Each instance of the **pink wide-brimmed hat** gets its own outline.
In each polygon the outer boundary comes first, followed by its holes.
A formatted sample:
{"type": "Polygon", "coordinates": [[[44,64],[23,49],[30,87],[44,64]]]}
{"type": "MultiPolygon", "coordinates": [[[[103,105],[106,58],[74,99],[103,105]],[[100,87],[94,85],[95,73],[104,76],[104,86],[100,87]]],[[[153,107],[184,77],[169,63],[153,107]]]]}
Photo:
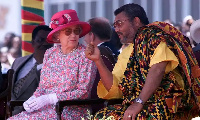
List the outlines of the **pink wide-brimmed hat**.
{"type": "Polygon", "coordinates": [[[81,35],[80,33],[79,38],[83,37],[85,35],[89,32],[90,32],[91,28],[91,26],[86,22],[79,21],[79,19],[75,10],[65,10],[58,12],[52,16],[51,21],[49,25],[49,27],[53,29],[48,35],[47,40],[47,42],[52,43],[58,43],[60,42],[53,39],[52,38],[53,34],[58,31],[73,25],[80,25],[81,29],[82,27],[81,35]]]}

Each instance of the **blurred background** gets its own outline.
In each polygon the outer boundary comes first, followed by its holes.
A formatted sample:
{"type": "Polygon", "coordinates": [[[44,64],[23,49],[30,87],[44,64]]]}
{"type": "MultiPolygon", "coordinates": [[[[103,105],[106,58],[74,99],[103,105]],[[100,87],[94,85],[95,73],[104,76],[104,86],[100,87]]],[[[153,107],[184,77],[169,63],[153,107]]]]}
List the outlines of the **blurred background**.
{"type": "MultiPolygon", "coordinates": [[[[99,17],[105,17],[109,19],[111,23],[113,22],[114,18],[113,11],[120,6],[124,5],[125,4],[134,2],[135,3],[139,4],[144,8],[146,12],[150,22],[157,21],[163,21],[168,19],[173,23],[180,24],[187,15],[191,15],[194,19],[199,19],[200,15],[200,0],[44,0],[44,17],[46,24],[48,24],[52,15],[57,12],[66,9],[75,9],[77,12],[80,20],[87,21],[89,18],[98,16],[99,17]]],[[[4,40],[4,35],[8,32],[13,32],[18,35],[20,35],[21,31],[21,0],[6,0],[8,1],[1,0],[0,3],[0,41],[4,40]]]]}

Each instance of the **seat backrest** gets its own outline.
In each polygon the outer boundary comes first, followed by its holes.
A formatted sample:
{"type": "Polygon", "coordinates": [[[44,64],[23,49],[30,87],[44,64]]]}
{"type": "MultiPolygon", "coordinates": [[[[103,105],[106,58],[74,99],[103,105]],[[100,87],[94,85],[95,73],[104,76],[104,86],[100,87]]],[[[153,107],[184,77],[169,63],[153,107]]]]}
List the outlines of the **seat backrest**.
{"type": "Polygon", "coordinates": [[[12,80],[14,71],[13,69],[9,69],[7,73],[8,74],[2,74],[3,84],[1,88],[0,95],[0,119],[2,120],[7,118],[9,114],[7,111],[8,111],[7,105],[6,105],[9,100],[10,102],[11,96],[12,80]]]}
{"type": "Polygon", "coordinates": [[[7,74],[2,74],[2,84],[0,88],[0,95],[1,93],[0,98],[0,119],[3,119],[1,120],[5,119],[6,105],[6,99],[7,99],[6,95],[3,94],[4,92],[8,87],[8,83],[6,82],[8,82],[7,78],[7,74]]]}

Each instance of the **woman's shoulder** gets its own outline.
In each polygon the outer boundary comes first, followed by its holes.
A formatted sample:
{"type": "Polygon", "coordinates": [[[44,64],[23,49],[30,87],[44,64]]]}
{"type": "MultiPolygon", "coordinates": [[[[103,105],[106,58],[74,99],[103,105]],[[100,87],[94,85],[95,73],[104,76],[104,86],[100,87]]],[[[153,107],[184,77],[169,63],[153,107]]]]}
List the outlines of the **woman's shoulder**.
{"type": "Polygon", "coordinates": [[[56,45],[52,47],[48,49],[47,49],[45,54],[49,55],[50,54],[54,53],[55,52],[60,48],[60,45],[56,45]]]}
{"type": "Polygon", "coordinates": [[[54,46],[46,50],[49,51],[54,51],[58,49],[59,47],[60,49],[60,45],[54,45],[54,46]]]}

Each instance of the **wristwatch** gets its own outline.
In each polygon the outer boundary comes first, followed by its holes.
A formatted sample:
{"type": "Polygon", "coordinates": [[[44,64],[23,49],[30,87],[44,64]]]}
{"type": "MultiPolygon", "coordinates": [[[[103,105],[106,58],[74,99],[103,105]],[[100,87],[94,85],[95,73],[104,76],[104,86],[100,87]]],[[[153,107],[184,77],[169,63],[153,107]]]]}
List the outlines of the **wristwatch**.
{"type": "Polygon", "coordinates": [[[136,98],[135,101],[136,102],[141,104],[144,105],[144,103],[140,98],[136,98]]]}

